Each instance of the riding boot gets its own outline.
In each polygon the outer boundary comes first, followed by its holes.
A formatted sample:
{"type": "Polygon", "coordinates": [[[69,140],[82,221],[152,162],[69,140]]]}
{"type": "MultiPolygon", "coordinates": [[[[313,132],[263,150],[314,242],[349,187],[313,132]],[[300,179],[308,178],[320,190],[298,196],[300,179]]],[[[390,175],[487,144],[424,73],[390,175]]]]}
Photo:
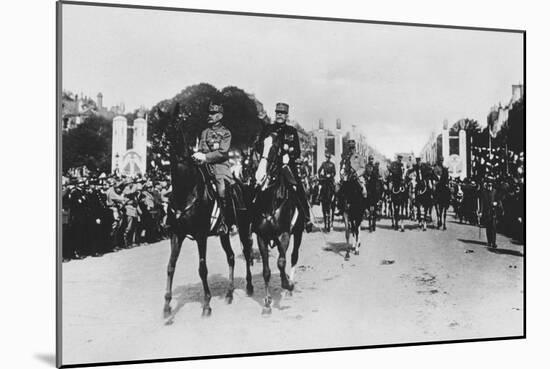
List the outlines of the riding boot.
{"type": "Polygon", "coordinates": [[[219,198],[220,202],[220,212],[219,219],[218,234],[220,235],[224,235],[228,233],[228,227],[226,223],[226,214],[228,214],[226,197],[221,197],[219,198]]]}

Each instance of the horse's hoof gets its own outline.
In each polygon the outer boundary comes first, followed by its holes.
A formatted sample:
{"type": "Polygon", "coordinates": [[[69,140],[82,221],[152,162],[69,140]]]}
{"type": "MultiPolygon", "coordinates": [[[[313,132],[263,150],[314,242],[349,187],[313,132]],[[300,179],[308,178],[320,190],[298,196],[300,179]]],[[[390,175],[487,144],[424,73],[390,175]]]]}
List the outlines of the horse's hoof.
{"type": "Polygon", "coordinates": [[[248,286],[247,286],[246,290],[247,294],[248,297],[249,295],[249,297],[253,295],[254,291],[254,289],[252,285],[248,286]]]}
{"type": "Polygon", "coordinates": [[[355,250],[354,253],[355,255],[359,255],[359,250],[355,250]]]}
{"type": "Polygon", "coordinates": [[[272,308],[270,307],[263,307],[262,311],[262,315],[270,315],[272,312],[272,308]]]}
{"type": "Polygon", "coordinates": [[[172,313],[171,306],[170,308],[169,306],[164,308],[163,315],[164,319],[167,319],[172,313]]]}
{"type": "Polygon", "coordinates": [[[344,258],[345,261],[349,261],[350,259],[350,255],[348,254],[346,254],[344,258]]]}
{"type": "Polygon", "coordinates": [[[202,317],[207,317],[211,316],[212,311],[211,307],[207,306],[209,307],[204,307],[202,313],[202,317]]]}
{"type": "Polygon", "coordinates": [[[444,225],[443,228],[443,230],[446,230],[447,229],[444,225]]]}

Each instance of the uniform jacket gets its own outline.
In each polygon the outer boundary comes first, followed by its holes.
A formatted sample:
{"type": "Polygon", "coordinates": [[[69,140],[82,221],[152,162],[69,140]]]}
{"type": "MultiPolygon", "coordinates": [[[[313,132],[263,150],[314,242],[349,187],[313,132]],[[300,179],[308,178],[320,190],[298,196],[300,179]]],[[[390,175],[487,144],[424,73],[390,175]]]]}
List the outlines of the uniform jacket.
{"type": "Polygon", "coordinates": [[[392,162],[389,169],[392,180],[396,181],[398,180],[402,180],[404,171],[404,167],[403,163],[399,163],[398,161],[393,161],[395,162],[392,162]]]}
{"type": "Polygon", "coordinates": [[[297,164],[296,161],[300,158],[301,152],[298,133],[295,127],[285,124],[279,124],[275,123],[266,126],[260,136],[260,139],[258,143],[258,151],[261,155],[263,151],[263,141],[270,135],[275,135],[281,139],[281,148],[278,159],[280,165],[282,162],[282,157],[287,153],[289,157],[289,166],[295,173],[297,164]]]}
{"type": "Polygon", "coordinates": [[[334,180],[334,178],[336,174],[336,169],[334,163],[333,163],[329,161],[324,161],[319,169],[319,178],[322,179],[327,179],[334,180]]]}
{"type": "Polygon", "coordinates": [[[223,178],[231,182],[231,173],[229,159],[229,151],[231,143],[231,132],[224,126],[220,122],[202,131],[199,143],[199,151],[205,154],[206,158],[206,163],[210,164],[214,173],[217,178],[223,178]]]}

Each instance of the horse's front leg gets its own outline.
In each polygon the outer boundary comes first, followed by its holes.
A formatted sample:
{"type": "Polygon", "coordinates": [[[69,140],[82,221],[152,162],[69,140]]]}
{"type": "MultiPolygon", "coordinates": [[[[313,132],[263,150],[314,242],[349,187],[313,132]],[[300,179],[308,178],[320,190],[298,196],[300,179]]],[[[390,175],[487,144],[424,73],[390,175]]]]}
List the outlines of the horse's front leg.
{"type": "Polygon", "coordinates": [[[286,273],[286,253],[289,245],[290,239],[290,235],[287,231],[279,236],[278,243],[277,243],[279,254],[277,265],[280,273],[281,283],[282,288],[287,290],[292,291],[294,287],[294,284],[290,282],[287,274],[286,273]]]}
{"type": "Polygon", "coordinates": [[[262,258],[263,268],[263,275],[265,288],[265,292],[264,305],[262,310],[262,314],[271,314],[272,310],[271,306],[272,298],[270,294],[269,287],[271,272],[269,266],[269,254],[267,242],[259,235],[257,235],[257,241],[260,253],[262,258]]]}
{"type": "Polygon", "coordinates": [[[235,260],[234,253],[232,249],[229,237],[229,234],[225,234],[220,236],[220,240],[224,251],[226,255],[227,261],[229,268],[229,285],[226,294],[225,298],[227,303],[231,304],[233,300],[234,282],[234,270],[235,260]]]}
{"type": "Polygon", "coordinates": [[[344,210],[343,216],[345,231],[345,237],[347,246],[346,251],[346,252],[344,259],[349,261],[350,257],[350,250],[351,246],[349,242],[350,230],[350,221],[348,217],[348,213],[344,210]]]}
{"type": "Polygon", "coordinates": [[[299,250],[301,243],[303,234],[303,230],[299,230],[294,233],[293,242],[293,250],[291,256],[291,268],[289,274],[289,280],[292,285],[294,285],[295,277],[295,270],[297,265],[299,254],[299,250]]]}
{"type": "Polygon", "coordinates": [[[209,288],[207,279],[208,273],[206,262],[207,239],[207,235],[205,234],[200,236],[196,237],[198,247],[199,257],[199,274],[203,285],[204,295],[204,301],[202,315],[203,317],[207,317],[211,315],[212,310],[210,306],[211,294],[209,288]]]}
{"type": "Polygon", "coordinates": [[[359,219],[354,226],[355,226],[354,229],[354,253],[355,255],[359,255],[359,249],[360,245],[361,245],[359,236],[360,234],[361,223],[361,219],[359,219]]]}
{"type": "Polygon", "coordinates": [[[175,272],[175,268],[180,251],[184,236],[179,236],[174,233],[171,237],[171,250],[170,257],[167,269],[167,278],[165,298],[164,313],[164,318],[168,318],[172,312],[170,304],[172,297],[172,293],[173,277],[175,272]]]}
{"type": "Polygon", "coordinates": [[[253,288],[251,270],[251,266],[253,265],[252,252],[252,243],[250,227],[250,223],[248,220],[248,214],[241,214],[238,218],[240,219],[238,228],[239,234],[243,249],[243,252],[246,264],[246,291],[248,296],[253,296],[253,288]]]}
{"type": "Polygon", "coordinates": [[[446,230],[447,229],[446,224],[447,210],[446,206],[442,211],[443,215],[442,216],[443,230],[446,230]]]}

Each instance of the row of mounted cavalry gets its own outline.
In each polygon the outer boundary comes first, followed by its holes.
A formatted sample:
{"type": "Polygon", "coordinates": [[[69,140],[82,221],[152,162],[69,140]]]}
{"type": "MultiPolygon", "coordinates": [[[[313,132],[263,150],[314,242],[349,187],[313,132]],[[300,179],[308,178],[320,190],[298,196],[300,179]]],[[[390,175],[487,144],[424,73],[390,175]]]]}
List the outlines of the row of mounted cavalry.
{"type": "MultiPolygon", "coordinates": [[[[230,211],[225,213],[224,222],[229,226],[237,229],[246,265],[246,291],[249,296],[254,293],[251,270],[252,262],[252,234],[256,235],[257,245],[262,260],[264,287],[263,314],[271,313],[272,298],[270,291],[271,270],[269,260],[270,248],[278,248],[277,266],[280,272],[281,286],[291,294],[294,288],[294,277],[305,227],[304,216],[296,191],[296,181],[302,180],[293,176],[291,170],[279,160],[283,147],[283,140],[278,135],[269,135],[260,142],[255,151],[244,157],[241,174],[230,187],[229,205],[230,211]],[[290,268],[286,267],[288,254],[290,254],[290,268]]],[[[171,252],[168,265],[164,309],[164,317],[170,321],[175,317],[171,305],[173,281],[177,261],[181,251],[183,241],[188,238],[197,242],[199,257],[199,274],[204,288],[203,316],[209,316],[212,310],[210,305],[211,295],[208,283],[207,252],[207,241],[210,236],[218,236],[227,258],[229,282],[225,297],[228,304],[233,301],[235,256],[228,233],[217,234],[215,230],[219,221],[219,202],[213,194],[208,168],[193,161],[194,138],[187,133],[183,121],[172,138],[170,148],[171,164],[173,195],[179,196],[180,210],[168,209],[168,220],[170,231],[171,252]]],[[[317,197],[323,208],[326,229],[330,230],[336,207],[340,210],[345,226],[345,235],[348,246],[345,258],[349,259],[351,254],[359,254],[361,223],[367,213],[371,229],[375,229],[378,209],[384,204],[389,210],[395,228],[403,230],[403,219],[409,210],[408,203],[412,198],[416,213],[423,230],[434,206],[438,215],[438,225],[445,227],[445,215],[451,201],[451,193],[446,172],[435,182],[427,179],[421,181],[413,176],[392,176],[388,183],[375,176],[362,183],[353,175],[346,176],[337,189],[329,185],[319,187],[317,197]]]]}

